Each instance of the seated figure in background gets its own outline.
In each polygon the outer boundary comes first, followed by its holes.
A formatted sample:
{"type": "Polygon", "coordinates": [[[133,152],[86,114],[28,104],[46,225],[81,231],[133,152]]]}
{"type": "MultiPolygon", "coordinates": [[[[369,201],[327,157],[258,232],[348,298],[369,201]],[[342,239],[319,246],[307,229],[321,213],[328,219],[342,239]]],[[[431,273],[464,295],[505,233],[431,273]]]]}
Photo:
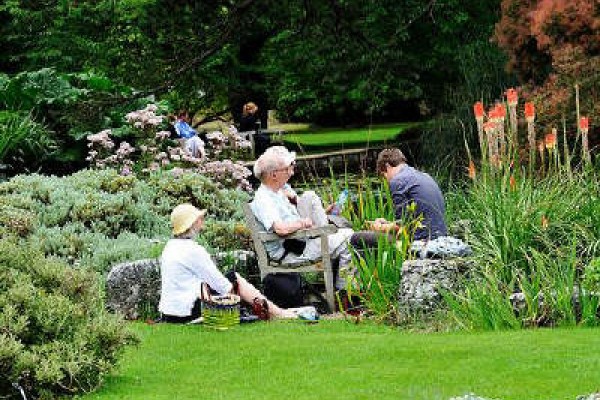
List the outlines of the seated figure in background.
{"type": "MultiPolygon", "coordinates": [[[[421,218],[420,222],[414,233],[414,240],[428,240],[447,235],[447,229],[445,221],[445,202],[440,188],[434,179],[428,174],[420,171],[408,165],[405,155],[397,148],[383,149],[378,156],[376,167],[378,172],[388,181],[394,205],[396,221],[400,221],[421,218]]],[[[380,219],[374,222],[373,229],[385,230],[397,229],[397,224],[380,219]]]]}
{"type": "Polygon", "coordinates": [[[174,208],[171,215],[171,222],[173,238],[168,241],[163,251],[160,259],[161,269],[161,293],[159,305],[159,310],[162,314],[162,320],[166,322],[183,323],[189,322],[200,317],[201,307],[200,302],[201,284],[206,283],[211,290],[221,295],[237,292],[242,300],[251,304],[257,301],[266,303],[268,311],[271,317],[280,318],[295,318],[299,315],[293,310],[280,308],[271,302],[252,285],[238,274],[232,271],[224,275],[219,271],[206,250],[194,240],[203,227],[206,210],[200,210],[190,204],[181,204],[174,208]]]}
{"type": "Polygon", "coordinates": [[[192,156],[196,158],[203,158],[205,154],[205,143],[198,135],[197,131],[190,126],[190,119],[187,111],[181,111],[178,115],[174,124],[174,128],[179,138],[185,141],[185,148],[190,154],[192,156]]]}
{"type": "MultiPolygon", "coordinates": [[[[316,238],[306,241],[303,250],[287,251],[284,247],[284,237],[300,229],[323,226],[328,224],[328,217],[320,199],[313,191],[307,191],[298,197],[288,184],[289,179],[294,175],[295,153],[288,151],[284,146],[275,146],[267,149],[256,161],[254,167],[254,173],[261,183],[251,204],[251,208],[258,221],[266,231],[275,233],[283,237],[280,240],[273,241],[266,244],[266,248],[270,258],[291,264],[304,261],[318,259],[321,255],[320,239],[316,238]]],[[[343,289],[345,285],[344,276],[350,274],[351,255],[348,248],[348,242],[353,233],[352,229],[343,228],[328,236],[329,252],[331,256],[339,261],[339,268],[335,285],[337,289],[343,289]]]]}

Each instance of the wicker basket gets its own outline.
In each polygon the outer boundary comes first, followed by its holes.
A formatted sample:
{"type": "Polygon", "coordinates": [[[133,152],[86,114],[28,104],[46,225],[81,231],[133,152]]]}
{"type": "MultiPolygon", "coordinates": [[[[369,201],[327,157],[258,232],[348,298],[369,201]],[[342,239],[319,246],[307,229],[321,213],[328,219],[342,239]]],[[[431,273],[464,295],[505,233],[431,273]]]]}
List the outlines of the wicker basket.
{"type": "Polygon", "coordinates": [[[202,307],[203,325],[209,328],[219,330],[226,330],[240,324],[240,297],[236,295],[231,294],[220,296],[211,296],[209,291],[202,289],[202,307]]]}

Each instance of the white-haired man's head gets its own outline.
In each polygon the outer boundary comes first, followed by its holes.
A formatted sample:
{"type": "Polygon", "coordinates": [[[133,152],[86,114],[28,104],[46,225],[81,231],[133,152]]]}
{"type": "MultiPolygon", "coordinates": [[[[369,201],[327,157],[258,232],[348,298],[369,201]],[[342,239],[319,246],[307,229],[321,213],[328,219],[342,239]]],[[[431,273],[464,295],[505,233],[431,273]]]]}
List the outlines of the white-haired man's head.
{"type": "Polygon", "coordinates": [[[283,146],[272,146],[265,151],[255,162],[253,170],[255,176],[263,182],[267,174],[267,173],[283,169],[295,164],[296,154],[295,152],[291,152],[283,146]]]}

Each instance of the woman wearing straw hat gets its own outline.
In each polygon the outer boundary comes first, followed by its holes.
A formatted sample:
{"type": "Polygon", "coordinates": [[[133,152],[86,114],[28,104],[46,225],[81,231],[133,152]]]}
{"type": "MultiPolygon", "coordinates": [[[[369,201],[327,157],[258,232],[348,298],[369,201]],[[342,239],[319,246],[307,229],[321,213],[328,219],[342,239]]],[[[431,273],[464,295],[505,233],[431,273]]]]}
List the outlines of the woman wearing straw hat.
{"type": "Polygon", "coordinates": [[[173,238],[168,241],[161,256],[161,295],[159,305],[159,310],[162,314],[162,320],[166,322],[185,323],[200,318],[200,302],[199,298],[202,283],[206,283],[214,291],[220,295],[234,293],[235,285],[242,300],[253,304],[257,299],[262,303],[266,303],[269,315],[278,318],[298,318],[298,313],[292,310],[282,309],[266,299],[257,289],[238,274],[232,271],[224,275],[219,271],[206,250],[194,240],[203,227],[206,210],[201,210],[190,204],[182,204],[175,207],[171,214],[171,222],[173,238]]]}

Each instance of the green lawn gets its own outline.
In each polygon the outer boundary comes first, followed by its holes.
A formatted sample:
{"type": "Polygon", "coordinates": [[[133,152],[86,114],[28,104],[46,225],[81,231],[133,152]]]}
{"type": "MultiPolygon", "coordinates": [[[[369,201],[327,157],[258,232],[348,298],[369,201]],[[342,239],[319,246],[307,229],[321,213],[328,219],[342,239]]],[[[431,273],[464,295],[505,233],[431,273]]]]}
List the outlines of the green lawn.
{"type": "Polygon", "coordinates": [[[472,392],[490,398],[529,400],[536,399],[575,399],[576,395],[597,391],[600,386],[600,329],[584,329],[530,330],[498,333],[409,333],[382,326],[369,324],[354,325],[341,321],[323,321],[315,326],[293,321],[245,325],[227,332],[211,332],[199,326],[133,325],[143,340],[139,347],[128,350],[119,370],[98,393],[84,396],[83,400],[102,399],[270,399],[446,399],[472,392]]]}
{"type": "Polygon", "coordinates": [[[418,126],[420,124],[414,123],[401,123],[403,124],[384,125],[380,125],[362,128],[344,129],[339,128],[331,129],[309,130],[302,132],[294,132],[283,135],[283,141],[292,144],[298,145],[302,147],[307,146],[311,147],[328,146],[344,146],[369,143],[379,143],[383,142],[394,141],[398,135],[418,126]]]}

